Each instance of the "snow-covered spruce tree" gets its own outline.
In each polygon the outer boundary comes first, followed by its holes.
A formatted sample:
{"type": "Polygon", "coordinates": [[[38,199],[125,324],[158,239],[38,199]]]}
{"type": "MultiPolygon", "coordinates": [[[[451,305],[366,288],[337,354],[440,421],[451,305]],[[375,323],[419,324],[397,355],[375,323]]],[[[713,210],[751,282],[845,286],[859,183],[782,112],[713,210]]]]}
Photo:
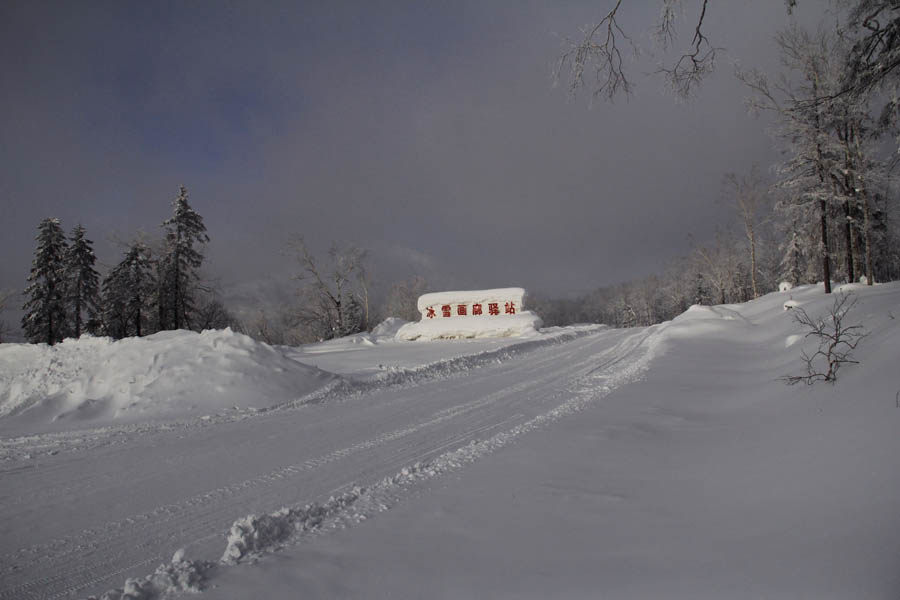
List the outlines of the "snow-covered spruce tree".
{"type": "Polygon", "coordinates": [[[96,259],[92,246],[93,242],[85,237],[85,228],[79,224],[72,231],[65,262],[66,278],[66,310],[72,335],[77,338],[85,331],[96,332],[98,324],[99,275],[94,266],[96,259]]]}
{"type": "Polygon", "coordinates": [[[29,284],[25,290],[26,301],[23,307],[25,314],[22,320],[22,325],[26,338],[33,343],[44,342],[51,345],[63,339],[67,333],[65,304],[66,286],[66,264],[67,246],[64,234],[58,219],[46,218],[39,225],[36,239],[38,243],[28,279],[29,284]]]}
{"type": "Polygon", "coordinates": [[[160,299],[160,329],[179,329],[183,327],[191,328],[190,315],[194,308],[194,294],[199,278],[198,272],[204,257],[197,247],[209,241],[202,217],[189,206],[187,189],[182,185],[179,194],[173,202],[173,216],[162,223],[166,230],[166,251],[161,264],[160,299]]]}
{"type": "Polygon", "coordinates": [[[347,295],[345,300],[340,307],[341,315],[340,321],[342,329],[337,331],[335,337],[341,337],[358,333],[365,330],[364,323],[365,320],[363,307],[355,295],[347,295]]]}
{"type": "Polygon", "coordinates": [[[780,274],[781,281],[786,281],[795,286],[801,283],[803,271],[802,267],[804,258],[799,235],[795,228],[793,229],[789,237],[783,245],[784,254],[780,264],[781,269],[780,274]]]}
{"type": "Polygon", "coordinates": [[[157,256],[153,261],[153,266],[155,273],[155,298],[154,302],[156,307],[155,329],[158,331],[164,330],[169,328],[170,316],[173,312],[170,307],[171,299],[169,292],[171,286],[169,284],[169,276],[171,272],[167,263],[167,258],[164,248],[160,248],[160,251],[157,256]]]}
{"type": "Polygon", "coordinates": [[[135,243],[128,248],[122,261],[108,273],[103,282],[103,312],[104,328],[109,336],[121,339],[130,335],[141,336],[145,331],[145,325],[149,308],[149,300],[152,296],[155,286],[148,248],[140,243],[135,243]]]}

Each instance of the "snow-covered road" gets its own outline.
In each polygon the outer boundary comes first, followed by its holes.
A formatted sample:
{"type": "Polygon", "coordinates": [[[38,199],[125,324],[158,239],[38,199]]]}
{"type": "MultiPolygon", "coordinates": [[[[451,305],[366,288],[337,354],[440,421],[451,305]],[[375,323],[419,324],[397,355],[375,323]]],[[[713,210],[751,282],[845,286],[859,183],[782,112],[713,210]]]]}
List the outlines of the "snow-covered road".
{"type": "Polygon", "coordinates": [[[417,463],[433,461],[466,447],[476,448],[474,457],[572,411],[641,374],[650,358],[655,329],[601,330],[561,344],[538,346],[511,358],[402,385],[386,384],[336,392],[321,402],[216,420],[194,420],[163,426],[39,435],[3,442],[15,446],[16,459],[0,463],[0,599],[82,597],[120,586],[126,577],[144,576],[182,547],[190,559],[217,561],[225,548],[225,533],[234,520],[250,513],[268,513],[283,507],[323,501],[356,485],[370,486],[417,463]],[[472,445],[473,439],[494,444],[472,445]]]}

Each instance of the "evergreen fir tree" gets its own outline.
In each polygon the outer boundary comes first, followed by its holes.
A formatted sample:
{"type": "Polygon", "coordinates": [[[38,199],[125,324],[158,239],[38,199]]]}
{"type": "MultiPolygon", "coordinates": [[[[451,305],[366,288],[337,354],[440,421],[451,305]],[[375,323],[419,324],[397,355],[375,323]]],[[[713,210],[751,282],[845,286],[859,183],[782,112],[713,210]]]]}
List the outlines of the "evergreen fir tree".
{"type": "Polygon", "coordinates": [[[25,314],[22,320],[22,326],[27,339],[34,343],[46,342],[51,345],[63,339],[66,333],[66,319],[65,304],[66,282],[65,263],[67,252],[66,240],[58,219],[47,218],[40,222],[35,254],[25,293],[27,299],[23,307],[25,314]]]}
{"type": "Polygon", "coordinates": [[[94,268],[96,257],[92,248],[93,242],[85,237],[85,229],[79,224],[72,232],[66,258],[66,297],[67,313],[69,317],[71,330],[74,337],[80,337],[84,329],[90,331],[95,329],[97,320],[99,288],[99,274],[94,268]],[[88,320],[83,319],[86,314],[88,320]]]}
{"type": "Polygon", "coordinates": [[[364,330],[364,316],[363,309],[357,298],[353,295],[349,294],[344,299],[340,307],[341,314],[335,333],[335,337],[341,337],[358,333],[364,330]]]}
{"type": "Polygon", "coordinates": [[[781,262],[781,276],[783,281],[787,281],[793,285],[799,285],[802,275],[802,269],[803,253],[800,242],[800,237],[796,229],[793,229],[790,238],[784,245],[785,252],[781,262]]]}
{"type": "Polygon", "coordinates": [[[160,301],[166,303],[160,305],[160,317],[166,321],[160,323],[160,329],[179,329],[184,326],[190,328],[190,314],[194,308],[193,290],[199,278],[197,271],[201,265],[204,257],[196,246],[209,241],[202,217],[189,206],[187,189],[182,185],[179,194],[173,203],[173,216],[162,223],[166,230],[166,255],[163,259],[162,268],[160,301]]]}
{"type": "Polygon", "coordinates": [[[694,304],[703,305],[708,305],[712,304],[708,288],[702,273],[697,272],[695,282],[695,286],[693,302],[694,304]]]}
{"type": "Polygon", "coordinates": [[[143,244],[137,243],[129,247],[122,261],[109,272],[103,282],[104,306],[104,320],[107,333],[113,337],[122,338],[132,335],[141,336],[144,332],[144,326],[147,318],[148,300],[152,295],[155,285],[152,274],[149,251],[143,244]]]}

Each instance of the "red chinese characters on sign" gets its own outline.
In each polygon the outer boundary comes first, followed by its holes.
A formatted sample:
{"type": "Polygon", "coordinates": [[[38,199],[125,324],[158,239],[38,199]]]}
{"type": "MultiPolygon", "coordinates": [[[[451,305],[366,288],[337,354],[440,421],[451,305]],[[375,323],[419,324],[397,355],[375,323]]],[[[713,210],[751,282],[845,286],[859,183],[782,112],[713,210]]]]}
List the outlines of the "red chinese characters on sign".
{"type": "Polygon", "coordinates": [[[427,306],[423,308],[423,319],[433,319],[439,316],[445,318],[449,318],[463,316],[480,316],[484,315],[499,316],[503,314],[508,315],[516,315],[519,310],[521,310],[521,306],[517,306],[517,301],[483,302],[471,303],[447,304],[427,306]],[[487,306],[486,312],[485,305],[487,306]]]}

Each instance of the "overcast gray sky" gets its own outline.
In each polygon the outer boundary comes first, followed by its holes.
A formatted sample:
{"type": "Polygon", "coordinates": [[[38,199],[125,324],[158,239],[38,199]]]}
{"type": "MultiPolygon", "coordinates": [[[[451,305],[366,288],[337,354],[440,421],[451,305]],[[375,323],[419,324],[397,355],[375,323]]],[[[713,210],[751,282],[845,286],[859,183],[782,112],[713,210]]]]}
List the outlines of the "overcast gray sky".
{"type": "MultiPolygon", "coordinates": [[[[689,248],[688,234],[708,238],[730,213],[718,200],[724,173],[747,171],[755,160],[767,167],[776,157],[761,121],[746,114],[729,59],[773,69],[776,63],[770,37],[788,22],[784,0],[716,0],[709,9],[707,31],[712,43],[729,51],[692,103],[677,103],[651,75],[652,57],[628,65],[638,87],[632,99],[586,106],[551,86],[550,65],[559,53],[562,38],[603,17],[612,0],[573,2],[485,1],[464,2],[38,2],[30,0],[0,3],[0,70],[2,74],[0,168],[0,288],[22,289],[29,270],[37,223],[47,215],[60,218],[66,231],[82,222],[104,265],[114,264],[122,252],[111,239],[131,239],[139,229],[156,236],[181,183],[188,187],[193,207],[204,217],[211,238],[205,270],[228,290],[253,290],[261,281],[289,283],[290,263],[280,252],[290,234],[302,234],[320,251],[333,239],[371,248],[374,272],[383,280],[423,273],[441,286],[484,287],[518,285],[546,294],[568,294],[655,272],[689,248]]],[[[653,50],[649,31],[660,9],[657,0],[635,0],[624,4],[622,22],[644,50],[653,50]]],[[[699,3],[686,1],[677,48],[687,45],[699,3]]],[[[823,11],[825,2],[800,2],[800,18],[823,11]]]]}

